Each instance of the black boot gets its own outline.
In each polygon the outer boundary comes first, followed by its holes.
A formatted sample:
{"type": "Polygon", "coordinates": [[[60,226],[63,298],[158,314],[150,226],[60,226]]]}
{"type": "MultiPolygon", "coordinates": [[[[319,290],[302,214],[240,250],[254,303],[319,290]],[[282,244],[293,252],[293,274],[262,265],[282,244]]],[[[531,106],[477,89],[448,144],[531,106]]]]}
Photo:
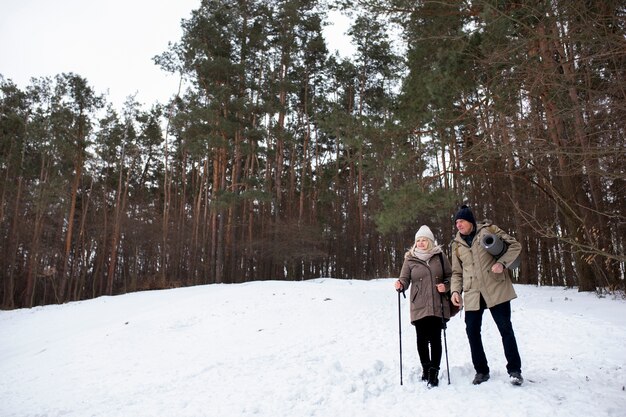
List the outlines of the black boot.
{"type": "Polygon", "coordinates": [[[427,386],[430,388],[438,386],[439,380],[438,381],[439,368],[430,367],[428,373],[428,382],[427,386]]]}

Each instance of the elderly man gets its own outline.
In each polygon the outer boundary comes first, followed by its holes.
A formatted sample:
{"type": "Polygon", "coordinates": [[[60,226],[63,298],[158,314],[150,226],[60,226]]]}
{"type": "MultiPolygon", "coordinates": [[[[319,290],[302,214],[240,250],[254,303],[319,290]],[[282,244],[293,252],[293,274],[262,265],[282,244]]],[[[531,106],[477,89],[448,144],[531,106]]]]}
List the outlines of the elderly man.
{"type": "Polygon", "coordinates": [[[517,297],[512,284],[510,272],[507,268],[517,259],[521,250],[521,244],[497,226],[487,223],[477,223],[469,206],[463,205],[455,217],[455,224],[458,231],[452,243],[452,274],[451,281],[452,303],[458,307],[464,304],[466,329],[474,368],[476,373],[472,384],[480,384],[488,380],[490,371],[482,342],[481,332],[483,312],[488,307],[500,333],[507,362],[506,368],[512,385],[520,385],[524,382],[521,373],[521,361],[516,340],[511,321],[511,300],[517,297]],[[504,241],[509,249],[497,259],[481,245],[481,238],[487,233],[494,234],[504,241]]]}

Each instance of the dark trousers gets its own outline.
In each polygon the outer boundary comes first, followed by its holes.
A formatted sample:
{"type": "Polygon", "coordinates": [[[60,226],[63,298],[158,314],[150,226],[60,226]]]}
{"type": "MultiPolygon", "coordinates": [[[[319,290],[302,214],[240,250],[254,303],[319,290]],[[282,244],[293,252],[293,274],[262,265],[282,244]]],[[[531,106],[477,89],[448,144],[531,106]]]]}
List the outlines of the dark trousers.
{"type": "Polygon", "coordinates": [[[441,317],[429,316],[412,322],[416,329],[417,343],[417,348],[420,361],[426,371],[431,367],[439,369],[442,356],[442,345],[441,341],[442,321],[441,317]]]}
{"type": "MultiPolygon", "coordinates": [[[[511,309],[510,302],[506,302],[497,305],[489,309],[500,333],[507,363],[506,367],[508,372],[521,372],[521,361],[516,340],[511,321],[511,309]]],[[[489,374],[488,362],[484,350],[481,334],[481,330],[483,313],[486,308],[484,300],[481,295],[480,309],[476,311],[465,311],[465,315],[466,331],[470,345],[472,360],[476,373],[489,374]]]]}

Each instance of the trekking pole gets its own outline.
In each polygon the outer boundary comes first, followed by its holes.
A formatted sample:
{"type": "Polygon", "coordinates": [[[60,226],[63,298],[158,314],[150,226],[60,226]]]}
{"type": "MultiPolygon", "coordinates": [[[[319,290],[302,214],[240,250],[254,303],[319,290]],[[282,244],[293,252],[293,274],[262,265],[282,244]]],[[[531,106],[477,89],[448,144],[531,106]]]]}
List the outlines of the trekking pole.
{"type": "Polygon", "coordinates": [[[442,323],[444,339],[444,343],[446,362],[447,374],[448,384],[450,384],[450,375],[449,368],[448,355],[447,342],[446,331],[447,325],[445,321],[444,315],[443,302],[444,297],[443,294],[440,294],[441,303],[442,319],[442,323]]]}
{"type": "Polygon", "coordinates": [[[401,320],[401,302],[400,295],[401,291],[405,299],[406,297],[404,290],[397,290],[398,294],[398,301],[399,333],[399,347],[400,369],[400,385],[403,385],[402,368],[402,351],[401,320]]]}

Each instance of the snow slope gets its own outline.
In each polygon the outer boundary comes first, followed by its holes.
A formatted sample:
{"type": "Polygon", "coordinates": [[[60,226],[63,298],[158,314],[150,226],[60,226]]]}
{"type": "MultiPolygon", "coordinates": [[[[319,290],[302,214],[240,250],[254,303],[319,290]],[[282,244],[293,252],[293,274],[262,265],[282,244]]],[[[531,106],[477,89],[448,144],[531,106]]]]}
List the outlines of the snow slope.
{"type": "Polygon", "coordinates": [[[471,385],[473,371],[461,313],[448,324],[447,337],[451,384],[447,384],[444,356],[439,388],[428,389],[420,379],[421,370],[415,347],[415,333],[408,319],[408,302],[402,298],[403,386],[399,385],[398,300],[391,278],[368,281],[321,279],[299,282],[273,281],[214,285],[130,294],[54,306],[0,312],[0,417],[114,416],[218,416],[298,416],[413,416],[420,415],[572,417],[626,417],[626,301],[563,289],[516,285],[519,298],[513,301],[513,320],[527,381],[521,388],[509,385],[499,334],[488,312],[484,315],[483,336],[491,371],[491,380],[479,386],[471,385]]]}

